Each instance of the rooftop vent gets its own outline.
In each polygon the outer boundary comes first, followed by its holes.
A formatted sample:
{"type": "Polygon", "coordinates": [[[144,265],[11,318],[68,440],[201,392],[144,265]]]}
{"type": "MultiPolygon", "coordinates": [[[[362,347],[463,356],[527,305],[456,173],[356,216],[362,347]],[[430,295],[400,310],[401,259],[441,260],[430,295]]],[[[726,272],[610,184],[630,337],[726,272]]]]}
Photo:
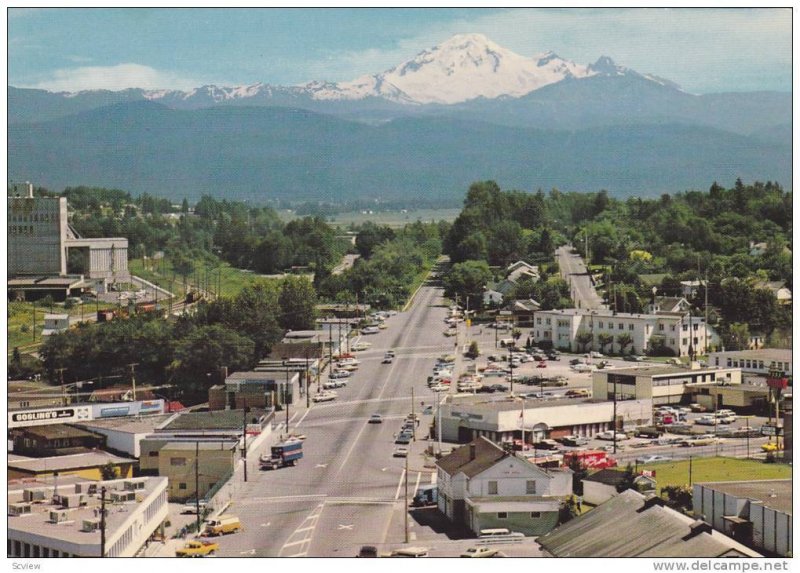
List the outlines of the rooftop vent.
{"type": "Polygon", "coordinates": [[[29,514],[31,513],[31,503],[15,503],[9,505],[8,510],[8,516],[17,516],[29,514]]]}

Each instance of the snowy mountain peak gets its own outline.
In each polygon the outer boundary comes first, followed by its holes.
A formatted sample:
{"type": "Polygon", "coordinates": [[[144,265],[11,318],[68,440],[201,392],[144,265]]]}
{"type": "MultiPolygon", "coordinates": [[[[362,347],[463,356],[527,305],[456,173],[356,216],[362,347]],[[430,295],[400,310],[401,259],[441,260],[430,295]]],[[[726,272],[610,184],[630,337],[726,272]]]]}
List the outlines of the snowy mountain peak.
{"type": "Polygon", "coordinates": [[[339,83],[329,89],[316,89],[313,97],[320,99],[357,99],[369,96],[380,97],[398,102],[417,104],[454,104],[478,98],[519,97],[547,85],[571,77],[585,77],[592,74],[589,68],[561,58],[552,52],[546,52],[532,58],[524,57],[496,44],[483,35],[475,33],[457,35],[380,74],[363,76],[350,82],[339,83]]]}

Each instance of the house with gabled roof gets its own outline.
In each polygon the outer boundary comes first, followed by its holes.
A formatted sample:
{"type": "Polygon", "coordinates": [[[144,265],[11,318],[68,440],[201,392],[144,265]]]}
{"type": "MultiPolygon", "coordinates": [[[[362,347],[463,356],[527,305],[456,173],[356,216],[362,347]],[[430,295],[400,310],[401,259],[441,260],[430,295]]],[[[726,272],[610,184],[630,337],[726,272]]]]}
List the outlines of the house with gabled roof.
{"type": "Polygon", "coordinates": [[[572,494],[572,471],[568,469],[544,469],[500,447],[484,437],[479,437],[437,461],[438,508],[453,522],[465,526],[477,535],[482,529],[495,528],[505,528],[528,535],[542,535],[555,527],[558,521],[559,510],[564,500],[572,494]]]}

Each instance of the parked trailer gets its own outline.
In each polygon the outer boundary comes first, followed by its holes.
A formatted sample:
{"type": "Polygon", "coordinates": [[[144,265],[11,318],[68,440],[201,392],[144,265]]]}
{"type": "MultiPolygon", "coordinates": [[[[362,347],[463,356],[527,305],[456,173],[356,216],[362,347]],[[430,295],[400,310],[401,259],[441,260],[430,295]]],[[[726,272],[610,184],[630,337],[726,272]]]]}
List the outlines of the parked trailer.
{"type": "Polygon", "coordinates": [[[287,466],[294,466],[303,456],[302,445],[302,441],[298,440],[289,440],[271,447],[271,456],[262,455],[259,460],[261,469],[270,470],[276,469],[287,466]]]}

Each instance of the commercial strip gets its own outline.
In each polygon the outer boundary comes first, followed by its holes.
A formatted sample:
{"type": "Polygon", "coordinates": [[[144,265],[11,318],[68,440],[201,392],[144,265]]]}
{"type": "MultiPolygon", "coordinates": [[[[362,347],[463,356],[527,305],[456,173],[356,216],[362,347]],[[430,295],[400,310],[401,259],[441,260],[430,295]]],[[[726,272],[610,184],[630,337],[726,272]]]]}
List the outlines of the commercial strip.
{"type": "Polygon", "coordinates": [[[97,482],[84,481],[79,483],[17,489],[8,491],[8,507],[7,556],[25,558],[70,557],[133,557],[157,531],[162,531],[168,514],[167,497],[167,477],[142,477],[136,478],[97,482]],[[102,508],[106,509],[104,519],[101,512],[102,508]]]}
{"type": "Polygon", "coordinates": [[[784,376],[792,377],[792,349],[759,349],[757,350],[750,350],[715,352],[709,353],[708,362],[709,366],[740,368],[743,372],[760,374],[765,376],[774,370],[782,372],[784,376]]]}
{"type": "Polygon", "coordinates": [[[546,438],[570,435],[591,436],[613,428],[616,414],[617,427],[645,426],[652,424],[652,402],[648,399],[619,400],[616,404],[612,401],[584,399],[559,399],[544,401],[505,397],[498,399],[488,398],[482,395],[450,397],[441,407],[442,438],[447,441],[464,443],[483,436],[497,443],[521,439],[524,428],[526,443],[534,443],[546,438]]]}
{"type": "Polygon", "coordinates": [[[110,465],[121,479],[133,477],[134,469],[138,464],[137,459],[123,458],[104,451],[99,450],[88,452],[50,457],[30,458],[13,454],[8,454],[7,464],[8,470],[8,479],[19,479],[74,475],[86,479],[97,480],[102,479],[103,473],[110,465]]]}

